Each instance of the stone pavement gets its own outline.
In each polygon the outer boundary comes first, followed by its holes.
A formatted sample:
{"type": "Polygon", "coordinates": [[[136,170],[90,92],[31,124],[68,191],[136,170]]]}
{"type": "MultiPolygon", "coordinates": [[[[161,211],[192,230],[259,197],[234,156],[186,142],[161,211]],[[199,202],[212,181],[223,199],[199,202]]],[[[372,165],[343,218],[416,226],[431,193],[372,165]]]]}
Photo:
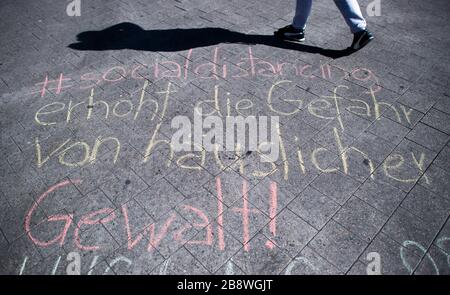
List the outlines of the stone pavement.
{"type": "MultiPolygon", "coordinates": [[[[350,55],[341,50],[349,45],[352,37],[336,7],[325,0],[315,1],[304,45],[277,42],[270,36],[275,29],[288,24],[293,15],[294,1],[248,0],[161,0],[157,1],[81,0],[81,16],[66,15],[67,1],[2,0],[0,4],[0,89],[1,97],[0,274],[67,274],[79,256],[82,274],[366,274],[371,252],[378,252],[383,274],[449,274],[450,248],[450,109],[449,2],[445,0],[381,1],[381,16],[368,17],[369,26],[377,38],[366,49],[350,55]],[[178,152],[171,150],[171,119],[179,114],[192,118],[195,105],[216,116],[279,116],[280,157],[276,162],[261,163],[262,152],[239,149],[234,152],[178,152]]],[[[362,0],[363,12],[371,1],[362,0]]]]}

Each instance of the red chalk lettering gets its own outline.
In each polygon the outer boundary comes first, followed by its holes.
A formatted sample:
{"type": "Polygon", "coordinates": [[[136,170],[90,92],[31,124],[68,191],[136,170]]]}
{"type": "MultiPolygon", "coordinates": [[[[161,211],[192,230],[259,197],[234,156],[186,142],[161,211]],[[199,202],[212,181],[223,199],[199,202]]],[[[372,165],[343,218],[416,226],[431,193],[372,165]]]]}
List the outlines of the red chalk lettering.
{"type": "Polygon", "coordinates": [[[75,180],[71,182],[67,180],[52,186],[45,192],[41,195],[38,198],[33,204],[33,205],[27,213],[25,218],[25,222],[24,224],[26,233],[34,244],[42,247],[46,247],[51,245],[57,243],[62,246],[66,237],[69,228],[72,222],[73,214],[63,215],[55,215],[47,217],[47,221],[55,222],[56,221],[64,221],[64,226],[60,233],[53,239],[49,241],[42,241],[32,235],[31,230],[31,221],[33,214],[42,202],[53,192],[61,188],[71,184],[77,184],[82,182],[79,180],[75,180]]]}
{"type": "Polygon", "coordinates": [[[81,239],[79,235],[79,231],[83,225],[89,225],[104,224],[109,222],[116,218],[116,215],[113,209],[109,208],[105,208],[98,210],[91,213],[82,217],[78,223],[74,233],[74,240],[75,244],[80,250],[89,251],[98,250],[102,247],[98,246],[86,246],[81,244],[81,239]],[[102,216],[106,215],[106,217],[95,217],[99,215],[102,216]]]}
{"type": "Polygon", "coordinates": [[[169,228],[171,224],[172,224],[176,217],[175,213],[172,213],[169,218],[168,218],[158,234],[155,235],[155,225],[154,223],[150,225],[149,230],[149,235],[150,237],[147,249],[150,252],[157,248],[158,247],[160,243],[167,234],[169,228]]]}

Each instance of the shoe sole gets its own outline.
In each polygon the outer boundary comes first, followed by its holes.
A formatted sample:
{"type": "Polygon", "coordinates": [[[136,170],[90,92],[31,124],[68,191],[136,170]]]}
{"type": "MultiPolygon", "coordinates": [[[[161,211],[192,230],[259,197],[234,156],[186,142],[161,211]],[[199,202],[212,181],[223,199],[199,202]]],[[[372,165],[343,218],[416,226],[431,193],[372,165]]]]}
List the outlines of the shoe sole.
{"type": "Polygon", "coordinates": [[[354,50],[356,51],[360,50],[370,43],[374,38],[373,35],[372,37],[368,39],[363,43],[359,43],[358,46],[359,44],[358,48],[354,48],[353,46],[351,47],[353,51],[354,50]]]}
{"type": "Polygon", "coordinates": [[[285,41],[299,42],[300,43],[305,41],[305,38],[303,38],[299,39],[283,35],[277,34],[275,32],[274,36],[278,38],[285,41]]]}

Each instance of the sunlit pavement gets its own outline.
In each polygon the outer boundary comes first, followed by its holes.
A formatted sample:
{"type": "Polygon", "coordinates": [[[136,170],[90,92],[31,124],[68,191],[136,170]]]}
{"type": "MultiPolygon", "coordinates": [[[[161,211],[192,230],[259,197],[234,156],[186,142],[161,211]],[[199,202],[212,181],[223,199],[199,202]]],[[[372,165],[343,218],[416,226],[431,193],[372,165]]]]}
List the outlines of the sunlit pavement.
{"type": "Polygon", "coordinates": [[[295,1],[250,0],[172,1],[81,0],[80,16],[67,16],[66,7],[70,1],[41,1],[3,0],[0,4],[0,89],[1,97],[0,274],[66,274],[77,261],[83,274],[364,274],[379,260],[382,274],[449,274],[450,150],[449,1],[381,1],[381,16],[367,16],[366,7],[372,0],[359,1],[376,40],[357,53],[345,52],[353,39],[336,7],[325,0],[315,0],[304,45],[276,41],[272,36],[274,30],[291,22],[295,1]],[[263,152],[241,149],[234,151],[174,151],[170,144],[174,131],[170,120],[181,115],[193,119],[195,106],[201,106],[204,112],[224,119],[230,116],[279,116],[279,158],[273,162],[262,162],[263,152]]]}

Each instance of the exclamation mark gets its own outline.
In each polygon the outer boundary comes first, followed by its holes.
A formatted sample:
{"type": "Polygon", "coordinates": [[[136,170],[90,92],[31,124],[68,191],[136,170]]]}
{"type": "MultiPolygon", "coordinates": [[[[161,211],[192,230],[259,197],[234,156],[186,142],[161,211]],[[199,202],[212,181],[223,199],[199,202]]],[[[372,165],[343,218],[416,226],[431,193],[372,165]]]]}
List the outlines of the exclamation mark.
{"type": "Polygon", "coordinates": [[[325,65],[321,65],[321,68],[322,78],[326,80],[331,80],[331,68],[329,64],[323,64],[325,65]]]}
{"type": "MultiPolygon", "coordinates": [[[[276,234],[276,224],[277,204],[277,183],[273,181],[271,181],[270,186],[270,202],[269,215],[271,220],[269,224],[269,229],[271,233],[275,238],[276,234]]],[[[275,242],[271,240],[268,240],[265,244],[267,248],[272,249],[275,247],[275,242]]]]}
{"type": "Polygon", "coordinates": [[[219,248],[222,252],[225,248],[224,236],[223,227],[223,198],[221,181],[220,177],[216,177],[216,189],[218,197],[218,217],[217,221],[218,225],[218,229],[217,227],[218,233],[219,248]]]}

